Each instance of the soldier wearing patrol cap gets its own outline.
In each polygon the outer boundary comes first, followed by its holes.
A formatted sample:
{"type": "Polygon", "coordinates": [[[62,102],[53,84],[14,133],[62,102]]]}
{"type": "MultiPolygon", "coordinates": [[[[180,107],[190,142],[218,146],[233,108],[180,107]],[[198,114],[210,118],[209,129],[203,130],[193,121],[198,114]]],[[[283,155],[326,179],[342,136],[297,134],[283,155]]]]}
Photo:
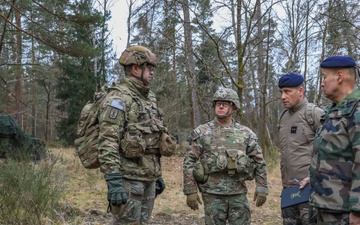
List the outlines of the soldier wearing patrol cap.
{"type": "Polygon", "coordinates": [[[160,156],[171,156],[176,150],[176,141],[168,132],[164,124],[162,111],[157,106],[155,95],[149,88],[149,84],[154,76],[154,69],[157,65],[156,56],[148,48],[141,46],[131,46],[122,53],[119,62],[124,68],[126,75],[119,83],[115,84],[116,88],[112,88],[101,104],[99,120],[99,160],[101,164],[101,171],[105,174],[108,190],[107,198],[109,203],[109,209],[113,215],[113,224],[142,224],[149,220],[153,209],[155,197],[165,189],[165,184],[161,176],[160,156]]]}
{"type": "Polygon", "coordinates": [[[355,60],[347,56],[332,56],[325,59],[320,65],[322,72],[323,79],[321,85],[325,97],[333,101],[326,109],[325,114],[321,119],[322,126],[319,128],[315,137],[313,155],[310,168],[311,198],[311,204],[318,209],[317,224],[360,224],[360,103],[360,90],[356,89],[356,65],[355,60]]]}
{"type": "Polygon", "coordinates": [[[223,225],[228,224],[233,225],[250,224],[251,220],[249,204],[247,198],[247,189],[245,181],[255,179],[256,187],[254,198],[258,207],[264,204],[268,193],[266,168],[261,149],[258,143],[256,134],[247,127],[234,120],[232,116],[240,107],[239,99],[237,94],[234,90],[227,88],[222,88],[215,92],[213,99],[213,105],[216,117],[212,120],[199,126],[189,134],[189,139],[191,144],[185,156],[183,164],[184,193],[186,196],[187,205],[193,210],[197,210],[202,202],[198,193],[198,189],[202,194],[202,198],[204,202],[205,220],[205,224],[210,225],[223,225]]]}
{"type": "MultiPolygon", "coordinates": [[[[320,125],[320,119],[324,112],[320,107],[308,102],[305,95],[304,79],[302,75],[294,73],[290,73],[282,76],[278,81],[278,85],[281,95],[281,99],[285,109],[281,114],[278,127],[281,152],[281,157],[280,164],[283,190],[300,185],[301,190],[309,183],[309,169],[313,147],[313,142],[316,130],[320,125]]],[[[309,202],[297,204],[282,208],[283,225],[305,225],[309,224],[309,202]]]]}

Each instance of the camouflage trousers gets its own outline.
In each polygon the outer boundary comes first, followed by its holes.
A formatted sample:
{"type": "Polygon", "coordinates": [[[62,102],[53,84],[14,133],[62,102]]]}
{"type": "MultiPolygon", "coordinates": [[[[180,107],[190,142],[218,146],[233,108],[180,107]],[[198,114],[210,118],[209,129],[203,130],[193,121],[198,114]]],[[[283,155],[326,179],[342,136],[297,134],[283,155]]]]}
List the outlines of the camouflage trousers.
{"type": "Polygon", "coordinates": [[[217,195],[205,193],[202,193],[202,198],[204,203],[205,219],[205,225],[223,225],[227,224],[226,221],[230,225],[250,225],[251,219],[249,202],[248,202],[246,193],[235,195],[217,195]]]}
{"type": "Polygon", "coordinates": [[[125,204],[120,207],[111,206],[111,212],[113,215],[113,220],[112,225],[136,225],[145,224],[149,220],[154,206],[155,196],[155,181],[151,182],[128,180],[123,178],[123,185],[125,190],[128,195],[129,199],[125,204]]]}
{"type": "Polygon", "coordinates": [[[323,209],[318,208],[317,220],[317,224],[320,225],[349,225],[349,213],[344,212],[340,211],[329,210],[323,209]]]}
{"type": "Polygon", "coordinates": [[[284,208],[281,210],[283,221],[283,225],[308,225],[312,223],[309,223],[309,210],[310,204],[308,203],[303,203],[301,204],[295,205],[288,207],[284,208]]]}

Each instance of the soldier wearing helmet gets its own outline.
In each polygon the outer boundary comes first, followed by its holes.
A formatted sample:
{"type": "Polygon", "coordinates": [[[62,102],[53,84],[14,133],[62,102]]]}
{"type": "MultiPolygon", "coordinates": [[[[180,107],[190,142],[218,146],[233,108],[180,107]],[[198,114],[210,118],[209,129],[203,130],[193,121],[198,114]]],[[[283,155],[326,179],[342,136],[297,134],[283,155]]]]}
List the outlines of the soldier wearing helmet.
{"type": "Polygon", "coordinates": [[[124,51],[119,60],[125,71],[126,77],[121,79],[120,83],[114,84],[101,104],[99,119],[99,151],[98,155],[101,166],[101,171],[105,174],[108,190],[107,198],[109,203],[109,208],[113,216],[113,224],[143,224],[149,220],[154,206],[155,197],[165,189],[165,183],[162,178],[160,156],[170,156],[176,151],[176,140],[169,133],[164,124],[162,111],[157,106],[155,94],[148,87],[154,75],[154,68],[157,64],[155,55],[148,48],[141,46],[131,46],[124,51]]]}
{"type": "Polygon", "coordinates": [[[233,107],[227,107],[227,112],[224,114],[219,114],[215,111],[217,118],[225,118],[231,116],[234,112],[235,114],[236,110],[240,108],[240,104],[237,93],[233,90],[228,88],[223,88],[225,89],[220,89],[217,91],[215,93],[213,97],[213,107],[217,106],[216,105],[216,104],[220,104],[223,106],[228,105],[235,106],[235,108],[233,107]],[[231,114],[230,112],[231,110],[231,114]]]}
{"type": "Polygon", "coordinates": [[[119,59],[119,62],[124,68],[126,75],[130,77],[130,79],[134,79],[141,82],[143,85],[147,86],[152,78],[154,74],[153,68],[157,66],[157,59],[155,54],[154,54],[148,49],[142,46],[133,46],[128,48],[124,51],[119,59]],[[146,73],[146,69],[147,67],[150,73],[146,73]],[[133,72],[133,65],[136,68],[133,72]]]}
{"type": "Polygon", "coordinates": [[[215,92],[213,99],[213,105],[215,113],[215,118],[208,122],[199,126],[189,134],[190,146],[185,156],[183,165],[184,193],[186,196],[187,205],[193,210],[197,210],[202,202],[198,192],[200,190],[204,202],[205,220],[205,224],[210,225],[227,224],[250,224],[251,218],[245,181],[255,179],[256,187],[254,198],[257,207],[264,204],[268,193],[266,165],[264,161],[261,149],[257,141],[257,137],[255,133],[247,127],[234,120],[232,115],[240,108],[240,104],[238,96],[234,90],[227,88],[222,88],[215,92]]]}

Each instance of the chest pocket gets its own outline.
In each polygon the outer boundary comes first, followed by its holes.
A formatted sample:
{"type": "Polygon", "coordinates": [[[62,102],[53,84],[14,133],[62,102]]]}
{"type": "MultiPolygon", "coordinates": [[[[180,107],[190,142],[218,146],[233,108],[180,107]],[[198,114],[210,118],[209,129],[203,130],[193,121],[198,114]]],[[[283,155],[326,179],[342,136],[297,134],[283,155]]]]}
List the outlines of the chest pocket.
{"type": "Polygon", "coordinates": [[[209,174],[217,172],[226,171],[231,176],[237,173],[243,174],[244,173],[249,173],[254,170],[254,163],[252,163],[250,158],[246,155],[247,141],[248,137],[246,137],[243,133],[232,128],[223,128],[219,129],[214,129],[210,131],[207,131],[206,135],[204,139],[203,146],[204,151],[200,161],[203,166],[205,171],[205,174],[209,174]]]}

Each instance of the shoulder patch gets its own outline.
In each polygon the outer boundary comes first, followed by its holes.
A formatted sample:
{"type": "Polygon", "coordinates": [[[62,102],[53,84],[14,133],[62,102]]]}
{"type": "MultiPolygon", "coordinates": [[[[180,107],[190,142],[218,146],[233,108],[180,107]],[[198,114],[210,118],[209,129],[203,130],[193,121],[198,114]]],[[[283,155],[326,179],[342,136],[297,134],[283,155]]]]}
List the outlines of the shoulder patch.
{"type": "Polygon", "coordinates": [[[110,104],[110,106],[111,106],[119,110],[122,110],[123,112],[124,108],[124,104],[118,100],[113,99],[110,104]]]}

